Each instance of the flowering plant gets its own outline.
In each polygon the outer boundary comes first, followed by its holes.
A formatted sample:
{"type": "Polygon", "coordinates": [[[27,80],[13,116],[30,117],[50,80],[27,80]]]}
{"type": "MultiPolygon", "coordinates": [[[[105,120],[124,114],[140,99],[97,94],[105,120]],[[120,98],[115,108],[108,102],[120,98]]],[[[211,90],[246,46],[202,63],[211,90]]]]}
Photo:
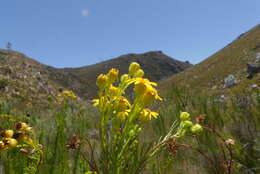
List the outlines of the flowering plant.
{"type": "Polygon", "coordinates": [[[188,113],[181,113],[181,121],[177,133],[173,134],[173,129],[176,123],[174,123],[168,134],[155,144],[148,146],[142,146],[138,139],[138,136],[142,129],[144,124],[153,119],[157,118],[160,114],[148,108],[155,100],[163,101],[156,89],[157,84],[143,77],[144,73],[139,64],[134,62],[129,66],[129,70],[128,74],[123,74],[119,79],[119,70],[113,68],[106,74],[102,74],[98,76],[96,83],[99,88],[98,98],[93,100],[93,105],[97,107],[100,112],[99,131],[101,147],[99,165],[90,165],[93,166],[91,170],[99,173],[110,174],[127,174],[140,173],[144,168],[147,161],[155,155],[161,147],[163,147],[173,141],[184,136],[189,129],[191,132],[196,133],[201,131],[201,127],[190,122],[188,113]],[[125,96],[127,88],[133,84],[134,100],[131,101],[125,96]]]}
{"type": "Polygon", "coordinates": [[[15,129],[2,129],[0,132],[1,137],[0,140],[0,151],[1,153],[14,149],[18,149],[19,152],[27,156],[28,158],[28,165],[22,169],[24,174],[35,174],[38,170],[40,164],[42,160],[43,154],[42,149],[42,145],[37,142],[34,137],[34,133],[31,126],[30,128],[27,123],[22,122],[18,122],[15,126],[15,129]]]}

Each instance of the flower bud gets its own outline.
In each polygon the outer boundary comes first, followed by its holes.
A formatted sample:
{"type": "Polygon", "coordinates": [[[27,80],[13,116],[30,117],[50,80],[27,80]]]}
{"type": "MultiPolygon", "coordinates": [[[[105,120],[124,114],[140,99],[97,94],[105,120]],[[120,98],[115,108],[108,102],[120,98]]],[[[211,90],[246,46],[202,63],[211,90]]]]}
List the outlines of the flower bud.
{"type": "Polygon", "coordinates": [[[119,72],[120,71],[114,68],[113,68],[108,72],[107,76],[110,83],[112,83],[116,81],[117,81],[119,72]]]}
{"type": "Polygon", "coordinates": [[[97,78],[96,85],[101,89],[105,88],[106,84],[107,86],[108,79],[107,75],[103,74],[100,74],[97,78]]]}
{"type": "Polygon", "coordinates": [[[128,74],[123,74],[120,79],[121,82],[124,82],[130,78],[128,74]]]}
{"type": "Polygon", "coordinates": [[[14,131],[12,130],[6,130],[2,131],[1,135],[5,138],[12,138],[14,133],[14,131]]]}
{"type": "Polygon", "coordinates": [[[141,69],[139,69],[134,75],[134,77],[137,77],[142,78],[144,75],[144,71],[141,69]]]}
{"type": "Polygon", "coordinates": [[[143,106],[145,106],[149,105],[156,99],[156,95],[157,95],[155,90],[148,90],[144,95],[142,101],[143,106]]]}
{"type": "Polygon", "coordinates": [[[118,95],[119,89],[116,87],[112,85],[109,87],[109,90],[110,96],[114,96],[118,95]]]}
{"type": "Polygon", "coordinates": [[[123,120],[121,121],[125,120],[128,115],[128,112],[127,111],[124,111],[120,112],[116,115],[118,119],[123,120]]]}
{"type": "Polygon", "coordinates": [[[135,134],[135,131],[134,130],[130,130],[129,133],[129,134],[132,138],[135,134]]]}
{"type": "Polygon", "coordinates": [[[10,148],[12,148],[16,147],[18,143],[16,139],[10,138],[5,138],[3,141],[5,145],[6,146],[10,148]]]}
{"type": "Polygon", "coordinates": [[[140,65],[136,62],[132,62],[129,67],[129,74],[133,75],[134,74],[140,69],[140,65]]]}
{"type": "Polygon", "coordinates": [[[5,150],[6,147],[5,146],[4,142],[2,141],[0,141],[0,152],[5,150]]]}
{"type": "Polygon", "coordinates": [[[193,126],[193,123],[190,121],[187,120],[183,122],[183,127],[185,128],[189,128],[193,126]]]}
{"type": "Polygon", "coordinates": [[[15,127],[16,127],[17,130],[24,131],[28,129],[29,129],[29,128],[27,124],[23,122],[18,122],[20,123],[17,123],[15,127]]]}
{"type": "Polygon", "coordinates": [[[136,94],[136,96],[139,96],[145,93],[146,91],[147,86],[145,82],[143,81],[139,81],[141,82],[136,83],[134,87],[134,90],[136,94]]]}
{"type": "Polygon", "coordinates": [[[20,132],[16,132],[13,136],[13,138],[19,141],[25,141],[26,139],[26,137],[25,132],[19,131],[20,132]]]}
{"type": "Polygon", "coordinates": [[[181,122],[182,121],[189,120],[190,118],[190,114],[187,112],[181,112],[180,117],[181,122]]]}
{"type": "Polygon", "coordinates": [[[121,112],[126,110],[131,106],[130,103],[125,97],[122,96],[118,97],[118,98],[115,104],[115,109],[117,112],[121,112]]]}
{"type": "Polygon", "coordinates": [[[199,124],[195,124],[195,125],[191,127],[191,132],[195,134],[197,134],[203,131],[203,129],[201,125],[199,124]]]}
{"type": "Polygon", "coordinates": [[[20,153],[25,154],[26,154],[26,155],[30,153],[28,149],[21,148],[19,151],[20,153]]]}
{"type": "Polygon", "coordinates": [[[225,139],[225,143],[229,145],[234,145],[235,144],[235,140],[230,138],[226,140],[225,139]]]}

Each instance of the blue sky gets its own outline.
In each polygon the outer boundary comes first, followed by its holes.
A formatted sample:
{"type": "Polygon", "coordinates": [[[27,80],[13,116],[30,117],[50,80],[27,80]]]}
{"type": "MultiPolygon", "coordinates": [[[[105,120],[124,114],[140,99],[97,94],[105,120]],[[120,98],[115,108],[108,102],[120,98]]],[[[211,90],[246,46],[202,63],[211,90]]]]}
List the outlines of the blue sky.
{"type": "Polygon", "coordinates": [[[198,63],[223,47],[232,41],[242,33],[248,30],[260,22],[260,0],[1,0],[0,5],[0,48],[5,48],[6,43],[10,41],[14,50],[20,51],[28,56],[46,64],[57,67],[74,67],[92,64],[127,53],[141,53],[153,50],[161,50],[166,54],[174,58],[185,61],[188,60],[193,63],[198,63]]]}

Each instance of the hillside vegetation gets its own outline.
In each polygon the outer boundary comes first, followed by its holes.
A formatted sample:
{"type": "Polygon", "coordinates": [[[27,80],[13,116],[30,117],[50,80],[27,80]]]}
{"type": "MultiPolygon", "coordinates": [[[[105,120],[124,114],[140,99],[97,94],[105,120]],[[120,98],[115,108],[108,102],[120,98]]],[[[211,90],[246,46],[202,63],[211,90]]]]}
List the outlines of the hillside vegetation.
{"type": "Polygon", "coordinates": [[[59,86],[55,82],[48,80],[51,74],[48,70],[47,66],[40,63],[29,58],[22,54],[18,53],[14,51],[0,50],[0,84],[1,96],[8,99],[16,99],[18,103],[22,106],[28,104],[40,104],[47,103],[48,96],[53,96],[57,94],[59,86]]]}
{"type": "Polygon", "coordinates": [[[258,75],[251,80],[247,79],[246,66],[247,63],[255,62],[256,58],[256,54],[260,52],[260,25],[256,26],[247,32],[241,35],[235,40],[231,43],[222,49],[200,63],[180,73],[165,80],[162,80],[160,84],[162,92],[167,91],[170,87],[174,85],[179,87],[197,91],[202,91],[216,93],[226,93],[231,91],[235,92],[239,92],[246,91],[252,84],[256,84],[260,85],[260,76],[258,75]],[[229,89],[223,89],[224,84],[224,80],[227,76],[231,74],[235,76],[239,84],[229,89]]]}

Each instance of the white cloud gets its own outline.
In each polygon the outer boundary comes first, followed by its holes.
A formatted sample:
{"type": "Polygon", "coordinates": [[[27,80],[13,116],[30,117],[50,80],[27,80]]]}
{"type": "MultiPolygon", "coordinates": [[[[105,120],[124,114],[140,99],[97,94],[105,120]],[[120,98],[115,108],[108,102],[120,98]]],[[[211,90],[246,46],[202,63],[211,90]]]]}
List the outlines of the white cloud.
{"type": "Polygon", "coordinates": [[[85,17],[89,16],[90,12],[88,9],[82,9],[81,11],[81,15],[85,17]]]}

